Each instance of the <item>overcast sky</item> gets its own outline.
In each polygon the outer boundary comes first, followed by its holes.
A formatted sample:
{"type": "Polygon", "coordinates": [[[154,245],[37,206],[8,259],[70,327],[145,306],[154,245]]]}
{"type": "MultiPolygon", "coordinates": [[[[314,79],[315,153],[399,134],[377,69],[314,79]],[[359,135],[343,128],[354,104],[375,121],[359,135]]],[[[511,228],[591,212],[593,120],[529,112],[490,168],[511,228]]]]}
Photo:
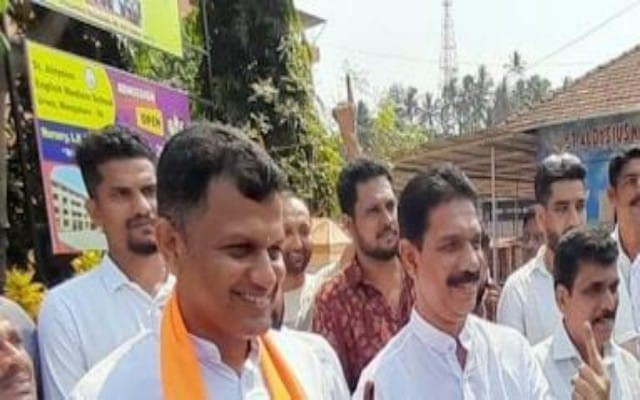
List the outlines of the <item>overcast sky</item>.
{"type": "MultiPolygon", "coordinates": [[[[479,64],[486,64],[495,80],[500,79],[504,72],[503,66],[512,52],[517,49],[531,68],[525,72],[529,75],[537,73],[549,78],[555,85],[559,85],[565,76],[577,77],[640,43],[640,1],[616,0],[453,0],[453,15],[460,75],[476,71],[479,64]],[[628,7],[632,7],[597,31],[543,62],[538,61],[628,7]]],[[[358,86],[356,96],[374,104],[383,90],[395,82],[415,86],[422,91],[436,91],[438,84],[439,69],[438,65],[441,43],[442,0],[296,0],[296,6],[328,20],[324,26],[309,32],[309,39],[316,39],[321,55],[320,61],[314,68],[317,93],[329,108],[344,97],[344,73],[346,65],[368,80],[369,86],[358,86]]]]}

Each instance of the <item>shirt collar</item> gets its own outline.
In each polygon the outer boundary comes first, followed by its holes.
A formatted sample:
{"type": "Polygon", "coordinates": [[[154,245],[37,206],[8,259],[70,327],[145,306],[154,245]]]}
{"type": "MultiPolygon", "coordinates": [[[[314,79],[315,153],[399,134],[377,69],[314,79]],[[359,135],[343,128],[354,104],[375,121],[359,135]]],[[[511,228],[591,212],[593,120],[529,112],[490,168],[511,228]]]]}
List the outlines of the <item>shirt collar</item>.
{"type": "MultiPolygon", "coordinates": [[[[197,359],[204,365],[216,366],[227,365],[222,362],[220,350],[216,344],[205,339],[193,335],[189,335],[195,350],[197,359]]],[[[250,340],[250,346],[249,353],[244,366],[259,365],[259,357],[261,349],[257,340],[250,340]]]]}
{"type": "MultiPolygon", "coordinates": [[[[115,263],[109,254],[105,254],[99,266],[97,267],[105,285],[110,293],[114,293],[124,286],[134,284],[122,271],[115,263]]],[[[167,297],[170,293],[175,283],[175,278],[172,274],[168,274],[166,281],[158,291],[155,298],[160,298],[167,297]]]]}
{"type": "MultiPolygon", "coordinates": [[[[437,352],[443,354],[456,354],[457,342],[456,338],[440,330],[431,324],[425,319],[413,308],[408,326],[423,344],[437,352]]],[[[466,320],[458,340],[467,351],[471,348],[471,341],[472,337],[469,320],[473,316],[469,316],[466,320]]]]}
{"type": "MultiPolygon", "coordinates": [[[[346,283],[353,288],[354,288],[360,285],[367,284],[364,280],[362,267],[355,256],[352,263],[343,270],[344,275],[346,283]]],[[[412,290],[412,283],[411,279],[407,273],[406,274],[403,269],[403,291],[408,290],[412,290]]]]}
{"type": "Polygon", "coordinates": [[[120,288],[130,282],[128,278],[120,269],[115,263],[109,254],[105,254],[99,267],[98,267],[101,274],[103,280],[107,288],[111,293],[116,292],[120,288]]]}
{"type": "MultiPolygon", "coordinates": [[[[582,362],[582,358],[571,340],[563,322],[560,322],[556,327],[553,335],[552,344],[552,356],[554,361],[573,360],[582,362]]],[[[612,364],[617,352],[617,348],[610,342],[605,344],[604,349],[604,355],[603,362],[606,367],[612,364]]]]}
{"type": "Polygon", "coordinates": [[[538,250],[534,259],[534,267],[533,271],[541,274],[547,277],[553,278],[553,277],[546,265],[544,260],[544,256],[547,249],[547,245],[542,245],[538,250]]]}
{"type": "Polygon", "coordinates": [[[619,226],[616,225],[612,233],[612,237],[616,242],[618,247],[619,253],[619,258],[618,256],[619,263],[627,267],[636,266],[640,266],[640,253],[634,262],[632,262],[628,255],[625,251],[622,246],[622,242],[620,236],[619,230],[619,226]]]}
{"type": "Polygon", "coordinates": [[[352,262],[344,271],[346,281],[350,286],[354,287],[362,283],[363,279],[363,273],[362,268],[358,261],[355,257],[352,262]]]}

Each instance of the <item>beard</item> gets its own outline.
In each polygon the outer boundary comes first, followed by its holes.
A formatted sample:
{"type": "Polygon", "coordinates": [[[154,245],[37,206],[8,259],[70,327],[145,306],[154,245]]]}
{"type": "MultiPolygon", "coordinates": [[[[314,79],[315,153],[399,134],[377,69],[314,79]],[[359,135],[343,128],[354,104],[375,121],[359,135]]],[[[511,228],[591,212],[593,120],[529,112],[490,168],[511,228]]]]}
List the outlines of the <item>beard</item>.
{"type": "Polygon", "coordinates": [[[146,241],[136,241],[129,237],[127,241],[127,248],[133,253],[139,255],[146,256],[155,255],[158,251],[157,245],[155,242],[150,240],[146,241]]]}
{"type": "Polygon", "coordinates": [[[555,253],[557,249],[560,238],[560,237],[561,236],[554,232],[548,231],[546,232],[547,240],[547,247],[552,251],[555,253]]]}
{"type": "Polygon", "coordinates": [[[369,257],[381,261],[388,261],[396,257],[397,253],[397,246],[393,248],[389,248],[375,247],[368,248],[361,245],[362,252],[369,257]]]}
{"type": "Polygon", "coordinates": [[[155,223],[155,221],[151,216],[145,215],[137,215],[126,222],[126,227],[128,231],[127,240],[127,248],[134,254],[145,256],[154,255],[158,250],[155,239],[135,239],[133,231],[155,223]]]}
{"type": "Polygon", "coordinates": [[[305,249],[301,251],[291,252],[284,252],[283,257],[287,274],[297,275],[305,272],[309,264],[311,257],[311,249],[305,249]]]}
{"type": "Polygon", "coordinates": [[[381,261],[388,261],[392,259],[397,256],[398,250],[398,241],[394,244],[392,246],[384,247],[376,245],[370,245],[360,236],[362,235],[357,234],[357,245],[365,255],[373,259],[381,261]]]}

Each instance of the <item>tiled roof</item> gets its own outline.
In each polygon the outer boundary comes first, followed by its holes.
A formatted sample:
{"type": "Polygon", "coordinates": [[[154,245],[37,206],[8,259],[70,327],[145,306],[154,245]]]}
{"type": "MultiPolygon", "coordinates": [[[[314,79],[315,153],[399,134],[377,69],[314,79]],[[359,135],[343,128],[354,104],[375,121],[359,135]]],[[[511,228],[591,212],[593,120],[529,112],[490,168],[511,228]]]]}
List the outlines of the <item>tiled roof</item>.
{"type": "Polygon", "coordinates": [[[588,118],[636,111],[640,111],[640,45],[594,69],[575,81],[565,89],[555,91],[545,99],[522,112],[511,116],[497,127],[511,131],[526,131],[537,127],[553,125],[560,123],[588,118]]]}

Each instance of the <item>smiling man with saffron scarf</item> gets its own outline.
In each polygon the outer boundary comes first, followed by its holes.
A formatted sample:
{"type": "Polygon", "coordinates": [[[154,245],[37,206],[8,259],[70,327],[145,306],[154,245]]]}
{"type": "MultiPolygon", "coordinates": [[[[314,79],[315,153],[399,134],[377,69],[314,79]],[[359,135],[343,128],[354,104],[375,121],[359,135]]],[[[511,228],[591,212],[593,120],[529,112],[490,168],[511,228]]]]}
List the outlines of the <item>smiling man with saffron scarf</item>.
{"type": "Polygon", "coordinates": [[[285,269],[280,248],[284,239],[282,190],[284,179],[279,169],[262,149],[231,128],[203,122],[175,136],[166,144],[158,165],[158,201],[159,221],[156,231],[159,248],[176,275],[176,288],[165,309],[158,328],[141,334],[119,348],[84,377],[73,392],[72,399],[202,400],[209,399],[263,399],[292,400],[337,398],[330,389],[329,376],[312,350],[286,333],[269,330],[276,295],[281,286],[285,269]]]}

